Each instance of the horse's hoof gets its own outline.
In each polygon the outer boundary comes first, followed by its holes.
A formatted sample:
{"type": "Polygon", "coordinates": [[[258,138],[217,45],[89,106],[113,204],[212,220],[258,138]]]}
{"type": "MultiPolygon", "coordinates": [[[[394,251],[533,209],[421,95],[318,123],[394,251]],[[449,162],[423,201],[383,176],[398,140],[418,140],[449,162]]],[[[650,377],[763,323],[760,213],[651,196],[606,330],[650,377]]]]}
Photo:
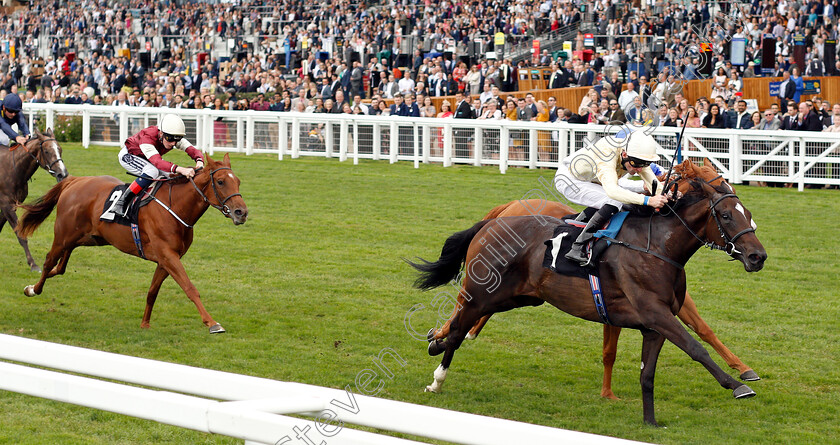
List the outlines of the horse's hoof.
{"type": "Polygon", "coordinates": [[[753,390],[746,385],[742,385],[733,390],[733,395],[736,399],[749,398],[754,396],[757,394],[753,390]]]}
{"type": "Polygon", "coordinates": [[[762,379],[757,375],[757,373],[756,372],[750,369],[746,371],[740,375],[740,379],[744,381],[758,381],[762,379]]]}
{"type": "Polygon", "coordinates": [[[425,387],[424,392],[438,393],[438,391],[433,388],[432,385],[429,385],[425,387]]]}
{"type": "Polygon", "coordinates": [[[430,356],[435,356],[440,354],[445,351],[444,342],[437,340],[429,343],[428,352],[430,356]]]}
{"type": "Polygon", "coordinates": [[[29,296],[27,297],[32,297],[36,295],[34,291],[34,287],[33,285],[29,285],[24,288],[24,295],[29,296]]]}
{"type": "Polygon", "coordinates": [[[39,274],[42,273],[42,269],[38,266],[36,265],[32,265],[30,269],[31,269],[31,272],[34,272],[39,274]]]}
{"type": "Polygon", "coordinates": [[[469,333],[465,336],[465,340],[474,340],[477,336],[471,333],[469,333]]]}
{"type": "Polygon", "coordinates": [[[435,332],[436,332],[435,328],[430,328],[430,329],[427,334],[427,341],[432,342],[434,339],[435,341],[435,332]]]}
{"type": "Polygon", "coordinates": [[[601,397],[606,399],[613,400],[621,400],[611,391],[607,391],[609,392],[603,392],[601,393],[601,397]]]}
{"type": "Polygon", "coordinates": [[[219,324],[217,323],[209,328],[210,335],[211,334],[215,334],[224,333],[226,332],[224,328],[219,324]]]}

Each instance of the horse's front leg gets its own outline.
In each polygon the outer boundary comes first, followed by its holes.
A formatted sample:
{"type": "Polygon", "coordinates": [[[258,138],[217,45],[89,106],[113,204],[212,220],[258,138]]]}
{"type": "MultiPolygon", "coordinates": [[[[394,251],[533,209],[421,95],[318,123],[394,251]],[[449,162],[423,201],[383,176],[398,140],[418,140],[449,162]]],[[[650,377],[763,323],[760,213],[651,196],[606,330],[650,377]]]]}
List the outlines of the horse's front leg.
{"type": "Polygon", "coordinates": [[[164,254],[162,260],[158,263],[177,283],[196,306],[200,314],[203,323],[210,328],[210,333],[225,333],[224,328],[211,317],[202,304],[198,290],[189,279],[178,254],[174,250],[164,254]]]}
{"type": "Polygon", "coordinates": [[[701,363],[724,388],[731,389],[735,398],[744,398],[756,395],[748,386],[740,383],[719,367],[711,358],[709,354],[698,341],[693,338],[665,306],[659,307],[645,308],[640,313],[644,314],[642,322],[645,328],[658,332],[686,353],[694,360],[701,363]]]}
{"type": "Polygon", "coordinates": [[[708,325],[701,317],[693,300],[687,292],[686,293],[684,302],[677,316],[696,333],[704,341],[713,347],[718,354],[724,359],[731,368],[738,370],[741,374],[741,380],[750,381],[760,380],[760,378],[750,367],[745,364],[720,341],[712,330],[708,325]]]}
{"type": "Polygon", "coordinates": [[[601,393],[601,397],[618,400],[611,388],[611,380],[613,371],[613,367],[616,359],[618,339],[622,329],[619,327],[605,324],[603,330],[603,347],[602,360],[604,368],[604,373],[601,393]]]}
{"type": "Polygon", "coordinates": [[[640,381],[642,390],[643,404],[643,411],[644,421],[649,424],[656,426],[658,425],[655,419],[654,406],[654,381],[656,364],[662,347],[665,340],[664,336],[655,331],[642,329],[643,340],[642,353],[642,368],[640,374],[640,381]]]}
{"type": "MultiPolygon", "coordinates": [[[[31,271],[41,273],[41,268],[36,263],[33,258],[30,251],[27,240],[17,235],[16,227],[18,222],[16,214],[11,206],[4,204],[0,209],[2,212],[3,222],[8,221],[10,226],[15,232],[15,234],[26,255],[28,265],[30,266],[31,271]]],[[[0,224],[0,229],[2,229],[2,224],[0,224]]]]}
{"type": "Polygon", "coordinates": [[[147,295],[147,302],[143,317],[141,324],[141,328],[150,328],[150,319],[153,308],[161,286],[163,282],[169,274],[165,268],[159,264],[158,264],[153,276],[150,288],[147,295]]]}

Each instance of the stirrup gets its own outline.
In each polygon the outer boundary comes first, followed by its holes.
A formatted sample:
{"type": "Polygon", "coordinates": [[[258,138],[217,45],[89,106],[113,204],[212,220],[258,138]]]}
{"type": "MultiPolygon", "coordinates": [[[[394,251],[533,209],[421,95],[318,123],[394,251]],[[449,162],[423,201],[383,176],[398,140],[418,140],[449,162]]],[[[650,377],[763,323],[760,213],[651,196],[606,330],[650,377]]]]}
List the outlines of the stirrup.
{"type": "Polygon", "coordinates": [[[565,259],[566,258],[571,261],[574,261],[578,263],[583,266],[587,265],[591,262],[591,258],[587,255],[586,251],[586,247],[585,242],[578,250],[575,243],[572,247],[565,255],[565,259]]]}

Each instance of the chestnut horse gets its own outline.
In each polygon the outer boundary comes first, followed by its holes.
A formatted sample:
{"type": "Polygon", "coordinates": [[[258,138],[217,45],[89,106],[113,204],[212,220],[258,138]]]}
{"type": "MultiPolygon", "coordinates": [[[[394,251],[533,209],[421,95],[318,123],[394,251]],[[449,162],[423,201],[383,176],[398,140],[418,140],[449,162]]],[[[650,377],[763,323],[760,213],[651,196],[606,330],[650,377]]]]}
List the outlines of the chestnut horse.
{"type": "MultiPolygon", "coordinates": [[[[758,271],[763,267],[767,254],[756,236],[751,217],[729,185],[710,166],[698,167],[688,160],[675,168],[678,186],[683,196],[662,213],[628,216],[619,237],[621,242],[634,248],[616,245],[606,251],[599,262],[604,307],[612,325],[640,330],[643,336],[641,382],[644,422],[656,425],[653,394],[656,363],[664,341],[669,340],[706,368],[722,387],[731,389],[736,399],[756,395],[748,386],[739,382],[720,368],[701,345],[683,327],[675,317],[683,304],[686,293],[686,281],[683,266],[702,245],[722,250],[743,263],[748,272],[758,271]]],[[[547,302],[570,314],[589,321],[602,322],[590,291],[588,280],[556,274],[543,266],[546,240],[551,239],[558,220],[548,217],[541,221],[531,215],[479,221],[471,228],[453,235],[445,243],[440,257],[434,264],[424,260],[410,264],[421,272],[415,286],[421,289],[431,289],[448,283],[459,274],[462,264],[465,270],[459,298],[463,305],[450,320],[450,330],[447,338],[433,341],[444,350],[443,359],[434,373],[434,382],[426,387],[427,391],[438,392],[444,382],[455,352],[471,328],[484,316],[524,306],[535,306],[547,302]],[[507,233],[513,242],[507,244],[498,238],[500,233],[507,233]]]]}
{"type": "MultiPolygon", "coordinates": [[[[15,210],[16,205],[25,201],[28,195],[28,182],[32,177],[39,167],[50,173],[59,183],[69,175],[61,157],[62,149],[49,128],[42,134],[36,128],[33,133],[33,137],[22,146],[13,146],[8,149],[0,145],[0,232],[7,221],[14,232],[18,222],[15,210]]],[[[40,273],[40,269],[31,255],[27,240],[17,235],[18,240],[24,251],[31,270],[40,273]]]]}
{"type": "Polygon", "coordinates": [[[161,187],[157,201],[141,208],[138,215],[139,237],[144,251],[140,254],[129,227],[99,220],[106,200],[115,186],[123,182],[111,176],[85,177],[71,177],[56,185],[34,204],[22,206],[26,210],[18,229],[19,235],[27,239],[57,206],[53,245],[46,257],[40,281],[23,289],[26,296],[40,295],[46,279],[65,272],[70,255],[76,247],[110,245],[129,255],[140,256],[157,264],[147,296],[141,327],[148,328],[153,307],[163,280],[171,275],[197,308],[204,324],[214,333],[225,332],[224,328],[212,318],[204,308],[197,290],[188,277],[181,260],[193,241],[193,226],[210,206],[219,210],[236,225],[244,224],[249,210],[239,192],[240,181],[231,170],[229,155],[219,163],[206,156],[206,167],[198,172],[193,180],[182,177],[173,178],[161,187]]]}
{"type": "MultiPolygon", "coordinates": [[[[739,371],[741,379],[745,381],[756,381],[761,379],[750,367],[746,365],[721,342],[709,326],[701,317],[691,296],[686,292],[684,302],[677,316],[704,341],[712,346],[730,367],[739,371]]],[[[518,216],[550,216],[558,219],[562,219],[577,212],[570,207],[558,202],[536,199],[513,201],[493,208],[483,219],[485,220],[501,217],[518,216]]],[[[621,327],[604,324],[603,357],[604,372],[601,396],[606,398],[617,399],[611,388],[611,380],[613,367],[616,357],[618,339],[621,332],[621,327]]],[[[429,338],[431,347],[439,347],[433,340],[446,338],[449,333],[449,325],[447,321],[440,329],[430,331],[429,338]]],[[[467,335],[465,339],[475,339],[489,319],[491,315],[486,315],[475,324],[467,335]]],[[[459,300],[456,305],[456,310],[465,303],[459,300]]],[[[432,352],[436,355],[444,351],[440,349],[432,352]]]]}

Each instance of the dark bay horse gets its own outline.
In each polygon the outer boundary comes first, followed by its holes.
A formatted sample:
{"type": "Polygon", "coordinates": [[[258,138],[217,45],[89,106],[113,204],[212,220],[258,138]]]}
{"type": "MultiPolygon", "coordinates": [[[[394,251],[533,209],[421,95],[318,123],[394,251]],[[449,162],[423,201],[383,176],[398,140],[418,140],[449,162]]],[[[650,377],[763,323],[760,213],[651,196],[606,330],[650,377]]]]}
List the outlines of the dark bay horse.
{"type": "MultiPolygon", "coordinates": [[[[741,379],[745,381],[756,381],[761,379],[750,367],[745,364],[718,339],[713,331],[701,317],[691,296],[686,292],[683,304],[677,316],[704,341],[712,346],[730,367],[739,371],[741,379]]],[[[536,199],[513,201],[493,208],[483,219],[487,220],[499,217],[543,215],[561,219],[577,212],[573,209],[559,202],[536,199]]],[[[606,398],[617,399],[611,388],[612,371],[616,356],[618,339],[622,328],[604,323],[603,360],[604,372],[601,396],[606,398]]],[[[440,329],[431,331],[429,336],[430,344],[430,354],[435,355],[443,352],[442,345],[434,340],[446,338],[449,333],[449,324],[447,321],[440,329]]],[[[485,315],[475,324],[467,335],[465,339],[475,339],[492,315],[485,315]]],[[[456,305],[456,310],[465,303],[459,300],[456,305]]]]}
{"type": "MultiPolygon", "coordinates": [[[[630,215],[619,235],[620,241],[636,246],[650,246],[645,252],[619,246],[608,249],[598,263],[605,307],[612,325],[640,330],[643,336],[641,382],[644,422],[656,425],[654,410],[654,377],[657,359],[664,341],[669,340],[706,368],[722,387],[733,390],[735,399],[756,395],[748,386],[737,381],[718,366],[703,347],[687,332],[675,317],[684,303],[686,280],[683,268],[670,264],[684,265],[701,246],[706,246],[723,250],[742,263],[748,272],[758,271],[763,267],[767,254],[755,234],[751,215],[736,196],[733,189],[711,167],[699,167],[688,161],[675,168],[678,187],[684,195],[663,213],[648,216],[630,215]]],[[[553,237],[553,228],[560,221],[548,216],[543,222],[531,216],[482,220],[471,228],[455,234],[446,240],[439,260],[432,262],[409,263],[422,273],[415,284],[419,289],[431,289],[448,283],[459,274],[462,264],[466,267],[458,299],[464,303],[449,321],[451,330],[445,340],[436,340],[444,350],[442,362],[434,372],[434,382],[425,389],[432,392],[440,391],[456,351],[472,327],[484,316],[524,306],[535,306],[547,302],[573,316],[600,323],[601,318],[592,297],[587,280],[559,275],[542,266],[545,250],[544,241],[553,237]],[[508,233],[513,241],[505,246],[494,233],[508,233]]]]}
{"type": "MultiPolygon", "coordinates": [[[[67,177],[68,173],[61,157],[62,149],[49,128],[42,134],[35,129],[32,138],[24,146],[0,147],[0,232],[7,221],[14,232],[18,223],[14,207],[18,204],[24,202],[28,195],[28,182],[32,177],[39,167],[49,172],[59,183],[67,177]]],[[[30,252],[27,240],[18,236],[18,240],[23,248],[29,265],[32,271],[40,272],[40,269],[34,260],[30,252]]]]}
{"type": "MultiPolygon", "coordinates": [[[[211,333],[225,332],[224,328],[212,318],[204,308],[197,290],[188,277],[181,260],[193,241],[193,226],[210,206],[219,210],[236,225],[246,222],[248,210],[239,192],[240,181],[231,170],[229,155],[225,156],[220,163],[206,156],[206,167],[197,173],[193,181],[183,177],[174,178],[162,186],[158,195],[159,202],[148,204],[140,209],[138,219],[144,258],[157,264],[148,293],[141,328],[148,328],[153,307],[163,280],[171,275],[197,308],[205,325],[209,327],[211,333]]],[[[65,272],[70,255],[76,247],[110,245],[130,255],[141,256],[129,227],[99,220],[105,202],[114,187],[123,182],[111,176],[71,177],[53,187],[49,192],[32,205],[22,206],[26,211],[17,230],[20,236],[27,239],[57,206],[53,245],[46,257],[40,281],[23,289],[26,296],[40,295],[46,279],[65,272]]]]}

